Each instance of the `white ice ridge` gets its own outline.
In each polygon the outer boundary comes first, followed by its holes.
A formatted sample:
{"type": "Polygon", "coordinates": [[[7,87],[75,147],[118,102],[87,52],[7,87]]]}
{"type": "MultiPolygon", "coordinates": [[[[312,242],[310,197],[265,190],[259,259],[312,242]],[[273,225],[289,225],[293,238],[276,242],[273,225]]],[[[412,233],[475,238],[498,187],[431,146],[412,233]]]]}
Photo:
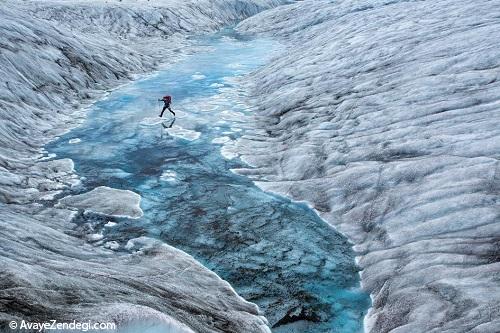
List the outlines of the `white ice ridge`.
{"type": "Polygon", "coordinates": [[[500,285],[497,280],[500,273],[500,209],[499,205],[500,177],[500,18],[500,2],[484,0],[470,1],[430,0],[426,1],[366,0],[310,1],[306,0],[260,14],[245,21],[239,26],[240,30],[277,35],[289,46],[285,53],[251,77],[257,109],[255,126],[257,130],[240,140],[239,147],[247,161],[256,168],[239,171],[255,178],[263,188],[282,193],[298,200],[307,200],[325,218],[354,242],[362,272],[363,286],[372,293],[373,307],[365,320],[368,332],[478,332],[498,332],[500,325],[500,285]]]}
{"type": "Polygon", "coordinates": [[[135,219],[139,218],[143,216],[143,212],[140,207],[141,196],[138,194],[128,190],[122,190],[101,186],[83,194],[67,196],[59,200],[59,205],[64,208],[71,208],[82,209],[86,212],[90,212],[115,217],[125,217],[135,219]]]}
{"type": "MultiPolygon", "coordinates": [[[[73,0],[27,1],[3,0],[0,6],[0,144],[0,204],[0,300],[10,299],[14,302],[0,302],[0,325],[11,319],[73,319],[100,314],[103,306],[114,302],[132,306],[139,304],[157,310],[185,324],[195,331],[216,332],[222,326],[237,332],[262,332],[268,330],[254,305],[244,302],[223,282],[192,259],[171,249],[150,252],[140,257],[121,257],[114,253],[85,245],[80,238],[67,235],[75,225],[68,223],[75,212],[65,209],[47,208],[39,202],[51,201],[65,189],[78,183],[71,160],[44,161],[42,146],[77,123],[81,116],[75,112],[105,91],[129,80],[137,74],[148,72],[161,63],[173,62],[189,49],[186,34],[212,31],[265,9],[280,4],[282,0],[131,0],[115,1],[93,0],[89,1],[73,0]],[[183,278],[177,278],[176,273],[189,266],[183,278]]],[[[109,249],[117,249],[124,244],[111,240],[104,243],[109,249]]],[[[132,209],[129,213],[135,215],[139,212],[132,209]]]]}

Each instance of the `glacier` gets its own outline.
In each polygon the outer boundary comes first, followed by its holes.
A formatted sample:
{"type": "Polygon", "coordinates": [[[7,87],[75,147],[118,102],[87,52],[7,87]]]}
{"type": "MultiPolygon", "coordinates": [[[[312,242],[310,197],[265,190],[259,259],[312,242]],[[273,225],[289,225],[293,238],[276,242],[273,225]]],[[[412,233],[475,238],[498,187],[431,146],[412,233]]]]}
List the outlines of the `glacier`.
{"type": "Polygon", "coordinates": [[[249,85],[255,105],[254,130],[238,141],[238,150],[251,167],[238,169],[239,173],[251,177],[264,189],[282,194],[299,201],[307,201],[320,215],[353,242],[364,288],[371,293],[373,305],[365,320],[366,332],[498,332],[500,325],[499,243],[500,229],[499,188],[500,126],[500,2],[483,0],[463,2],[445,0],[422,1],[402,0],[360,0],[316,1],[306,0],[260,13],[237,26],[240,31],[275,36],[286,44],[285,52],[251,76],[249,85]]]}
{"type": "MultiPolygon", "coordinates": [[[[254,115],[239,118],[238,127],[227,129],[229,138],[234,130],[245,134],[237,140],[213,138],[231,164],[239,155],[249,166],[234,168],[238,173],[251,178],[259,187],[308,204],[324,219],[349,238],[357,255],[363,288],[371,293],[372,306],[365,320],[365,332],[497,332],[500,326],[499,247],[499,120],[500,4],[497,0],[466,2],[446,0],[314,0],[294,1],[264,0],[124,0],[120,1],[88,0],[5,0],[0,2],[0,149],[0,331],[9,320],[75,319],[118,322],[131,332],[153,329],[176,332],[269,332],[269,324],[256,305],[242,299],[229,284],[185,252],[150,237],[139,236],[126,241],[126,253],[118,241],[108,241],[102,246],[93,246],[120,226],[122,216],[138,218],[143,214],[137,203],[144,198],[134,193],[102,186],[97,192],[124,195],[119,211],[113,202],[98,202],[88,193],[58,198],[64,193],[80,187],[83,180],[75,173],[73,161],[47,152],[43,146],[83,122],[90,104],[123,84],[202,50],[190,40],[192,34],[211,32],[256,14],[238,25],[239,31],[278,38],[284,46],[282,54],[247,78],[252,97],[245,102],[254,107],[254,115]],[[105,215],[103,230],[81,237],[72,223],[80,218],[77,209],[105,215]]],[[[198,132],[172,127],[172,137],[198,139],[198,132]]],[[[118,179],[128,179],[130,173],[110,166],[102,172],[118,179]]],[[[169,169],[157,178],[166,185],[177,182],[177,174],[169,169]]],[[[85,142],[69,137],[75,149],[85,142]]],[[[193,74],[193,80],[204,80],[202,72],[193,74]]],[[[296,253],[291,252],[286,264],[293,263],[296,253]]],[[[213,88],[222,88],[231,83],[214,83],[213,88]]],[[[201,236],[193,246],[208,242],[201,236]]],[[[314,236],[324,229],[308,230],[314,236]]]]}
{"type": "MultiPolygon", "coordinates": [[[[82,320],[113,321],[133,331],[148,321],[159,330],[216,332],[227,331],[250,332],[269,332],[267,322],[255,305],[244,300],[227,283],[184,252],[167,245],[149,241],[144,243],[141,251],[131,254],[114,252],[118,245],[110,241],[103,247],[93,246],[74,232],[73,219],[77,217],[76,209],[87,209],[92,214],[96,199],[85,196],[66,198],[58,205],[56,198],[69,189],[80,187],[81,180],[74,172],[74,163],[68,159],[59,159],[43,149],[44,145],[82,122],[88,105],[118,86],[162,66],[166,66],[197,50],[192,45],[189,35],[213,31],[280,3],[274,0],[218,0],[184,1],[162,0],[151,2],[143,0],[105,1],[56,0],[52,1],[21,1],[5,0],[0,6],[0,184],[0,330],[5,329],[10,320],[45,320],[49,318],[61,321],[82,320]]],[[[126,201],[116,210],[107,202],[100,202],[98,213],[139,217],[142,213],[137,206],[140,199],[136,194],[119,192],[126,201]]],[[[94,233],[88,237],[95,241],[103,236],[94,233]]],[[[114,189],[100,188],[100,196],[114,189]]],[[[73,146],[79,146],[78,140],[72,140],[73,146]]]]}

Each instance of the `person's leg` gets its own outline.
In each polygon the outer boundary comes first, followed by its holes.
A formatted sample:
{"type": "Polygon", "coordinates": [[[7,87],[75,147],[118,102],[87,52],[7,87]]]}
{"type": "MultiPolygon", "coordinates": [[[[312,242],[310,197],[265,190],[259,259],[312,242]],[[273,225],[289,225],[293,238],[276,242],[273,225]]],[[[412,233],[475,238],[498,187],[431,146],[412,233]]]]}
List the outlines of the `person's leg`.
{"type": "Polygon", "coordinates": [[[167,105],[165,105],[162,110],[159,116],[160,117],[162,117],[164,112],[167,108],[167,105]]]}
{"type": "Polygon", "coordinates": [[[171,109],[170,105],[168,105],[168,108],[171,113],[175,116],[175,112],[171,109]]]}
{"type": "Polygon", "coordinates": [[[175,112],[173,111],[172,110],[169,105],[168,109],[174,116],[175,118],[175,112]]]}

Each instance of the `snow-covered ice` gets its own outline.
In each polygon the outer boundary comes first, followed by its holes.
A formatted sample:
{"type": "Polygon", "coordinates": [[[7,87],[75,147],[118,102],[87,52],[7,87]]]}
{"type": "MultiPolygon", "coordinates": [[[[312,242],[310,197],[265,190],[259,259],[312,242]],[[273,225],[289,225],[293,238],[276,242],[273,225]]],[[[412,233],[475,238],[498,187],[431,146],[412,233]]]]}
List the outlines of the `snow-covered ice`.
{"type": "Polygon", "coordinates": [[[500,25],[498,1],[483,0],[464,2],[445,0],[413,1],[363,0],[315,1],[307,0],[265,12],[243,22],[238,29],[278,36],[288,46],[282,55],[253,75],[254,100],[257,105],[255,131],[249,133],[238,143],[244,159],[257,168],[238,171],[255,178],[261,187],[308,202],[328,221],[352,240],[362,269],[362,284],[372,294],[373,306],[365,321],[368,332],[497,332],[500,325],[500,298],[498,242],[500,234],[499,179],[500,125],[500,25]]]}

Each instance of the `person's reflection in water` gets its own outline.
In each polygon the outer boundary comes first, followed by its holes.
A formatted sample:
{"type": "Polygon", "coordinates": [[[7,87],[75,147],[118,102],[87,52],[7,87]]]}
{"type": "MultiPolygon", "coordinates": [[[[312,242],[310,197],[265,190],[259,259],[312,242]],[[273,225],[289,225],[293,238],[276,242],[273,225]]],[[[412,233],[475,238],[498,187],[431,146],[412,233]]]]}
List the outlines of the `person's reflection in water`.
{"type": "Polygon", "coordinates": [[[162,130],[161,128],[161,138],[163,138],[164,132],[166,132],[168,137],[169,135],[167,131],[164,131],[164,129],[167,129],[172,128],[176,120],[174,117],[170,123],[166,122],[162,122],[161,124],[163,128],[162,130]]]}
{"type": "Polygon", "coordinates": [[[164,123],[166,122],[162,122],[162,126],[165,128],[172,128],[172,127],[174,124],[176,120],[176,118],[174,117],[168,126],[164,123]]]}

